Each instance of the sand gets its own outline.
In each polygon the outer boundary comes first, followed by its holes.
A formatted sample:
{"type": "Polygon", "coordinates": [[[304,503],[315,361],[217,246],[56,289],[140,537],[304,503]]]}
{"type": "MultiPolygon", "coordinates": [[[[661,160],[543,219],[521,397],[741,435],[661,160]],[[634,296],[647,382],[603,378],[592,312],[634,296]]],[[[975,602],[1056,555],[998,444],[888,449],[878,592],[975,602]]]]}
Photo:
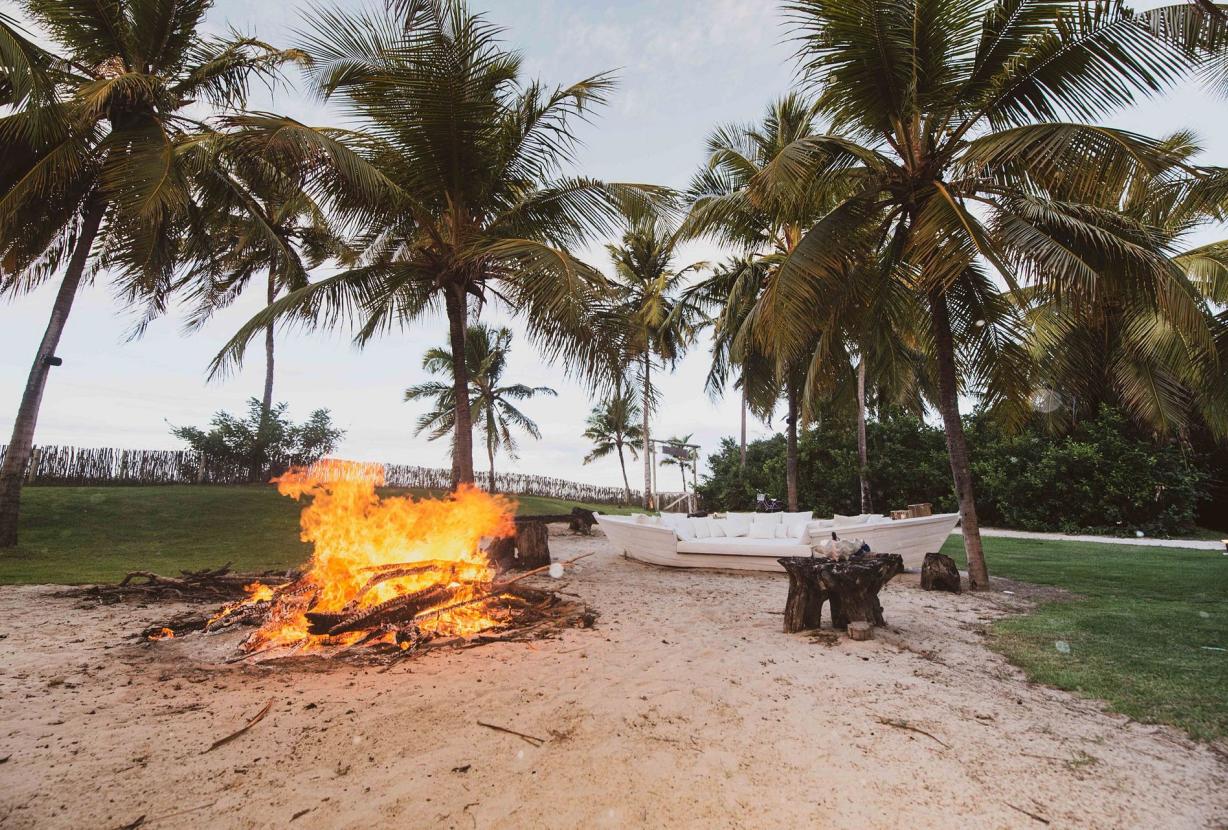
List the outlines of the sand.
{"type": "Polygon", "coordinates": [[[595,630],[569,630],[555,640],[435,652],[387,670],[335,664],[276,668],[224,665],[237,640],[231,635],[135,644],[129,635],[180,608],[128,604],[84,609],[48,588],[0,588],[0,779],[0,828],[118,828],[145,816],[142,827],[295,828],[449,827],[1044,828],[1195,828],[1228,826],[1228,754],[1224,746],[1195,743],[1173,728],[1139,724],[1067,693],[1034,685],[982,644],[984,623],[1027,606],[1026,592],[952,596],[924,592],[905,574],[882,595],[889,626],[872,642],[779,632],[787,582],[782,575],[665,570],[626,561],[599,537],[552,539],[558,559],[595,551],[554,587],[579,594],[602,614],[595,630]],[[244,735],[209,753],[209,744],[245,723],[271,700],[270,713],[244,735]],[[481,720],[543,738],[541,746],[477,724],[481,720]]]}

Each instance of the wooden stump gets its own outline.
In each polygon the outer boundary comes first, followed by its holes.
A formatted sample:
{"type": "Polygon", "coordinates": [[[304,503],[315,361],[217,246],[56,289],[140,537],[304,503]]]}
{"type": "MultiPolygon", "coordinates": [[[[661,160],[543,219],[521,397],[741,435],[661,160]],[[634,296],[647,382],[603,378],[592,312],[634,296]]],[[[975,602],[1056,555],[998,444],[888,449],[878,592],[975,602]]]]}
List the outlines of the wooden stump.
{"type": "Polygon", "coordinates": [[[955,563],[951,557],[938,553],[927,553],[925,557],[921,571],[921,588],[925,590],[936,590],[960,594],[961,588],[960,575],[955,563]]]}
{"type": "Polygon", "coordinates": [[[534,522],[517,525],[516,542],[516,555],[513,568],[526,570],[544,566],[549,566],[551,562],[548,540],[548,529],[546,523],[534,522]]]}
{"type": "Polygon", "coordinates": [[[527,522],[517,521],[515,535],[494,540],[488,549],[488,555],[496,569],[501,572],[512,570],[526,570],[549,565],[551,561],[548,540],[548,529],[545,523],[531,521],[527,522]]]}
{"type": "Polygon", "coordinates": [[[569,521],[569,526],[573,533],[587,535],[591,535],[591,529],[596,523],[596,518],[593,512],[579,507],[574,507],[571,512],[571,518],[569,521]]]}
{"type": "Polygon", "coordinates": [[[901,510],[892,510],[889,517],[894,521],[912,518],[912,512],[906,509],[901,510]]]}
{"type": "Polygon", "coordinates": [[[787,633],[819,628],[821,624],[821,612],[826,596],[818,578],[818,569],[826,564],[827,560],[815,558],[793,557],[779,560],[788,574],[790,585],[784,613],[783,630],[787,633]]]}
{"type": "Polygon", "coordinates": [[[790,578],[790,587],[784,617],[784,629],[787,633],[819,627],[823,602],[830,602],[833,627],[846,628],[853,622],[863,622],[872,625],[886,625],[877,594],[892,578],[903,570],[902,557],[896,554],[870,554],[835,560],[818,557],[785,557],[778,560],[790,578]]]}
{"type": "Polygon", "coordinates": [[[932,515],[932,503],[919,503],[907,505],[910,513],[911,513],[912,517],[927,517],[932,515]]]}

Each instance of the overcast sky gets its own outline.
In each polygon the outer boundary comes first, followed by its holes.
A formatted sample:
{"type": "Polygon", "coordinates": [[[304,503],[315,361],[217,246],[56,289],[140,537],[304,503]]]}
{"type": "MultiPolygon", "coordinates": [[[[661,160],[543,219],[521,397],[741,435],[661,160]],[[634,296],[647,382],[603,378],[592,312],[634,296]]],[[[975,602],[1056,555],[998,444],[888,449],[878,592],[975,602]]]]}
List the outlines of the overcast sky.
{"type": "MultiPolygon", "coordinates": [[[[793,81],[792,49],[776,4],[762,0],[484,0],[474,3],[507,29],[506,40],[525,55],[527,72],[551,83],[568,83],[604,70],[617,69],[620,85],[609,106],[582,133],[581,166],[587,174],[606,179],[685,186],[702,157],[704,139],[715,124],[756,119],[768,101],[789,89],[793,81]]],[[[104,279],[80,294],[59,350],[65,365],[52,371],[35,442],[135,448],[177,448],[168,425],[204,424],[216,409],[237,410],[261,389],[264,367],[257,351],[244,370],[222,381],[206,382],[205,369],[220,345],[262,302],[251,295],[191,337],[181,335],[182,317],[174,314],[154,324],[141,341],[124,342],[131,320],[118,312],[104,279]]],[[[314,408],[328,407],[347,434],[337,454],[343,457],[448,467],[447,444],[413,437],[413,422],[422,407],[402,401],[403,388],[426,379],[419,362],[425,347],[446,342],[444,321],[426,319],[410,332],[394,334],[357,352],[343,333],[280,334],[275,398],[289,402],[292,415],[301,418],[314,408]]],[[[524,441],[518,467],[521,471],[600,483],[621,483],[616,461],[581,464],[588,447],[580,432],[591,403],[581,388],[564,380],[559,369],[543,364],[523,336],[515,341],[508,380],[557,388],[560,397],[529,401],[523,409],[542,427],[543,441],[524,441]]],[[[691,433],[706,452],[738,428],[737,400],[710,402],[703,390],[708,348],[701,343],[663,385],[664,405],[653,431],[658,436],[691,433]]],[[[1202,138],[1205,163],[1228,165],[1228,103],[1187,86],[1110,119],[1112,124],[1156,136],[1186,126],[1202,138]]],[[[34,349],[47,321],[54,285],[0,306],[0,441],[7,440],[34,349]]],[[[309,3],[219,0],[208,19],[211,28],[235,27],[281,45],[293,45],[298,15],[309,3]]],[[[281,111],[312,124],[335,117],[295,89],[281,90],[272,99],[259,95],[251,106],[281,111]]],[[[719,258],[717,249],[700,243],[683,251],[682,263],[719,258]]],[[[600,239],[588,251],[590,262],[609,271],[600,239]]],[[[752,437],[770,432],[766,426],[753,424],[752,437]]],[[[663,471],[662,486],[670,486],[672,471],[663,471]]],[[[1211,241],[1216,233],[1209,229],[1198,241],[1211,241]]],[[[632,486],[643,478],[632,469],[632,486]]]]}

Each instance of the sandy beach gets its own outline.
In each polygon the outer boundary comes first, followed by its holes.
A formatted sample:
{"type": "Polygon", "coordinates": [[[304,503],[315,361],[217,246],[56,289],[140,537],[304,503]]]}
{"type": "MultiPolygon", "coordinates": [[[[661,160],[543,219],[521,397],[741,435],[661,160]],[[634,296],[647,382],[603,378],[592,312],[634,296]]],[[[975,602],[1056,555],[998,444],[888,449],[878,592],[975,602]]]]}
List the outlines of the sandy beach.
{"type": "Polygon", "coordinates": [[[897,578],[882,595],[888,627],[872,642],[855,643],[830,631],[786,636],[779,630],[787,583],[783,575],[664,570],[624,560],[600,536],[552,538],[556,559],[594,552],[552,587],[579,595],[601,614],[594,630],[566,630],[556,639],[433,652],[387,669],[317,661],[275,667],[225,664],[241,635],[195,636],[154,643],[133,641],[134,632],[181,609],[171,604],[87,607],[49,587],[0,590],[0,828],[100,828],[141,827],[418,827],[1075,828],[1214,828],[1228,824],[1228,748],[1191,741],[1176,729],[1138,724],[1070,694],[1035,685],[983,645],[983,625],[1032,601],[1026,586],[962,596],[921,592],[913,574],[897,578]],[[240,727],[272,700],[267,716],[241,736],[207,753],[210,744],[240,727]],[[483,726],[481,721],[542,739],[535,741],[483,726]]]}

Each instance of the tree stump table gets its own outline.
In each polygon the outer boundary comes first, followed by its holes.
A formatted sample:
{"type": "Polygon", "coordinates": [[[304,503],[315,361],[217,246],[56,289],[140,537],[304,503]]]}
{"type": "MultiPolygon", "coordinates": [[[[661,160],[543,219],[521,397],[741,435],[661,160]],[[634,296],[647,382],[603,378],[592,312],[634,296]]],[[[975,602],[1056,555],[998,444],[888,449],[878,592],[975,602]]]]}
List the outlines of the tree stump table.
{"type": "Polygon", "coordinates": [[[824,602],[829,602],[833,627],[847,628],[850,622],[864,622],[879,626],[886,625],[878,598],[879,591],[896,575],[903,571],[902,557],[896,554],[867,554],[843,559],[830,559],[819,557],[785,557],[778,560],[788,574],[790,583],[784,614],[783,628],[786,633],[819,628],[821,624],[821,613],[824,602]]]}

